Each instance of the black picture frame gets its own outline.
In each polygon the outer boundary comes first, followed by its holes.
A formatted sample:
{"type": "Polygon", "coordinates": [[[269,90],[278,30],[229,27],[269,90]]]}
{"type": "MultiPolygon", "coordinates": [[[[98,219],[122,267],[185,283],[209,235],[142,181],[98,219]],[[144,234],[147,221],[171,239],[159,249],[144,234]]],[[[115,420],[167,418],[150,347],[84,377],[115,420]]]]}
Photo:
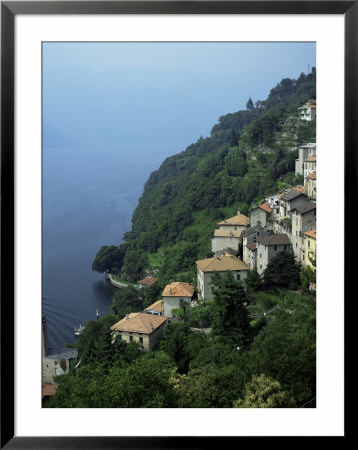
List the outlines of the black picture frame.
{"type": "MultiPolygon", "coordinates": [[[[242,1],[238,0],[226,1],[132,1],[1,1],[1,247],[1,438],[0,447],[8,449],[76,449],[80,448],[95,449],[99,448],[108,449],[121,448],[125,449],[188,448],[199,448],[209,445],[216,445],[224,437],[36,437],[19,437],[14,435],[15,412],[14,406],[14,224],[14,79],[14,17],[19,14],[209,14],[336,14],[345,15],[345,132],[345,206],[357,203],[357,140],[358,78],[358,1],[254,1],[242,1]]],[[[354,278],[352,266],[345,264],[345,287],[346,292],[348,280],[354,278]]],[[[348,224],[345,220],[345,236],[348,224]]],[[[345,263],[348,259],[345,251],[345,263]]],[[[347,248],[347,242],[345,237],[345,248],[347,248]]]]}

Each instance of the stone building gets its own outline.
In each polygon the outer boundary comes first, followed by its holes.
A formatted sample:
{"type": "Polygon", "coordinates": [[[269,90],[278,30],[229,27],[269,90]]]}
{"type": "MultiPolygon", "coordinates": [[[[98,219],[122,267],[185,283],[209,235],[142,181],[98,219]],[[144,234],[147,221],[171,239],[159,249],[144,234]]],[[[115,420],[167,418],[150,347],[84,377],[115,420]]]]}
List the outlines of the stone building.
{"type": "Polygon", "coordinates": [[[316,156],[316,143],[308,143],[299,147],[299,156],[297,160],[296,158],[295,165],[295,174],[298,175],[304,175],[304,161],[309,158],[313,156],[316,156]]]}
{"type": "Polygon", "coordinates": [[[304,232],[305,238],[305,266],[309,266],[310,267],[314,270],[316,270],[316,266],[311,261],[315,261],[317,256],[316,254],[317,250],[317,246],[316,241],[317,233],[316,229],[308,231],[304,232]]]}
{"type": "Polygon", "coordinates": [[[128,342],[137,342],[142,345],[144,350],[147,351],[155,347],[159,343],[162,338],[163,327],[167,321],[167,317],[156,315],[148,314],[144,312],[137,312],[128,314],[118,322],[109,328],[112,332],[112,344],[118,339],[128,342]]]}
{"type": "Polygon", "coordinates": [[[307,192],[307,196],[312,199],[316,199],[317,192],[316,189],[316,172],[311,172],[307,177],[306,184],[307,192]]]}
{"type": "Polygon", "coordinates": [[[265,202],[251,210],[250,220],[251,222],[251,226],[254,226],[258,224],[262,225],[263,227],[267,226],[269,220],[273,211],[273,210],[267,202],[265,202]]]}
{"type": "Polygon", "coordinates": [[[307,183],[307,179],[310,174],[314,172],[316,172],[316,156],[312,156],[304,160],[304,184],[306,187],[307,183]]]}
{"type": "Polygon", "coordinates": [[[242,258],[244,262],[249,268],[251,271],[256,265],[256,241],[259,236],[264,237],[262,236],[266,236],[271,233],[267,228],[263,228],[259,221],[258,224],[254,226],[248,228],[242,232],[243,246],[243,258],[242,258]]]}
{"type": "Polygon", "coordinates": [[[246,215],[242,214],[241,214],[240,210],[238,210],[236,215],[232,217],[218,223],[220,231],[221,230],[232,231],[232,232],[236,231],[241,233],[246,227],[250,226],[250,220],[246,215]]]}
{"type": "Polygon", "coordinates": [[[173,309],[181,308],[185,304],[190,306],[191,302],[194,292],[195,288],[188,283],[180,282],[173,282],[165,287],[162,294],[164,303],[164,316],[171,318],[173,309]]]}
{"type": "Polygon", "coordinates": [[[309,100],[302,106],[298,108],[298,115],[301,120],[310,121],[314,120],[316,117],[316,100],[309,100]]]}
{"type": "Polygon", "coordinates": [[[287,234],[275,234],[262,237],[258,237],[256,240],[257,247],[256,248],[256,265],[258,273],[262,274],[266,268],[273,256],[275,256],[278,252],[283,251],[292,251],[292,244],[287,234]]]}
{"type": "Polygon", "coordinates": [[[292,238],[293,251],[295,255],[296,261],[304,265],[306,260],[305,253],[305,243],[304,232],[316,229],[316,203],[309,201],[297,208],[292,211],[292,238]]]}
{"type": "Polygon", "coordinates": [[[209,300],[213,298],[214,287],[211,283],[211,278],[214,273],[221,275],[228,271],[232,272],[236,280],[244,280],[247,276],[249,269],[249,267],[241,260],[232,255],[225,254],[223,255],[196,261],[197,269],[197,280],[198,298],[201,299],[209,300]]]}
{"type": "Polygon", "coordinates": [[[281,196],[280,201],[280,218],[290,218],[291,216],[292,210],[300,206],[309,201],[308,197],[301,191],[296,189],[292,189],[287,192],[281,196]]]}
{"type": "Polygon", "coordinates": [[[234,231],[227,229],[216,229],[214,232],[214,236],[211,240],[211,244],[212,252],[216,253],[217,252],[222,251],[228,248],[230,248],[236,251],[239,251],[239,247],[241,242],[241,231],[234,231]]]}

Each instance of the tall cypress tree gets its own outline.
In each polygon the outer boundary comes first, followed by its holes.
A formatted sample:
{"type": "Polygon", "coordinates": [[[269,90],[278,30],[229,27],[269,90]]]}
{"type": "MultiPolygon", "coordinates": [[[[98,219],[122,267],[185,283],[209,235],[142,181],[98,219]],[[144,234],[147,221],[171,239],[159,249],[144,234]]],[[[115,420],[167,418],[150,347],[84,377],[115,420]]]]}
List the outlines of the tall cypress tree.
{"type": "Polygon", "coordinates": [[[230,345],[242,347],[246,347],[250,343],[252,332],[251,326],[248,317],[247,311],[244,304],[247,300],[247,295],[241,283],[235,280],[231,272],[227,272],[221,277],[217,275],[212,278],[212,282],[218,287],[214,292],[214,300],[212,330],[213,334],[219,340],[230,345]]]}

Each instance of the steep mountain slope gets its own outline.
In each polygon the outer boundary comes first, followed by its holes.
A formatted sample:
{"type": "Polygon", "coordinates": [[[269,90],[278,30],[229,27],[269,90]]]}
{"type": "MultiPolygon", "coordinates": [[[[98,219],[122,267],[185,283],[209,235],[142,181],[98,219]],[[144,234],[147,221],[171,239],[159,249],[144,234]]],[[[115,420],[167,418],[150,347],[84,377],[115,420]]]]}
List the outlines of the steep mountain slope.
{"type": "Polygon", "coordinates": [[[228,114],[219,118],[218,123],[212,128],[210,137],[199,139],[184,151],[165,160],[159,168],[150,175],[132,218],[132,230],[124,235],[124,242],[120,247],[122,265],[121,276],[134,282],[145,273],[156,272],[164,282],[174,278],[192,282],[195,259],[211,255],[210,240],[217,221],[234,214],[239,206],[244,213],[248,213],[251,204],[277,188],[277,179],[288,184],[299,182],[294,176],[294,164],[299,144],[315,140],[315,122],[304,122],[297,117],[297,108],[309,99],[315,99],[316,75],[314,70],[309,75],[302,74],[297,80],[285,79],[272,89],[267,99],[259,102],[251,109],[228,114]]]}

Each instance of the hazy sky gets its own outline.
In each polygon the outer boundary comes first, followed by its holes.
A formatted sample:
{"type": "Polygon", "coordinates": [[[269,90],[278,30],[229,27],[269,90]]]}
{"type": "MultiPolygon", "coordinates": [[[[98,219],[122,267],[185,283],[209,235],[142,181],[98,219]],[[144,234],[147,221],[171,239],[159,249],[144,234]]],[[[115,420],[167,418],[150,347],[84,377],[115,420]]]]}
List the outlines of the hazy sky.
{"type": "Polygon", "coordinates": [[[212,127],[221,115],[243,109],[250,96],[254,101],[266,99],[269,92],[282,78],[298,78],[301,72],[307,73],[316,63],[316,47],[314,43],[43,43],[43,106],[44,132],[54,140],[61,139],[63,133],[69,141],[75,139],[84,143],[95,140],[111,143],[158,146],[168,145],[168,154],[182,150],[201,136],[208,136],[212,127]]]}

